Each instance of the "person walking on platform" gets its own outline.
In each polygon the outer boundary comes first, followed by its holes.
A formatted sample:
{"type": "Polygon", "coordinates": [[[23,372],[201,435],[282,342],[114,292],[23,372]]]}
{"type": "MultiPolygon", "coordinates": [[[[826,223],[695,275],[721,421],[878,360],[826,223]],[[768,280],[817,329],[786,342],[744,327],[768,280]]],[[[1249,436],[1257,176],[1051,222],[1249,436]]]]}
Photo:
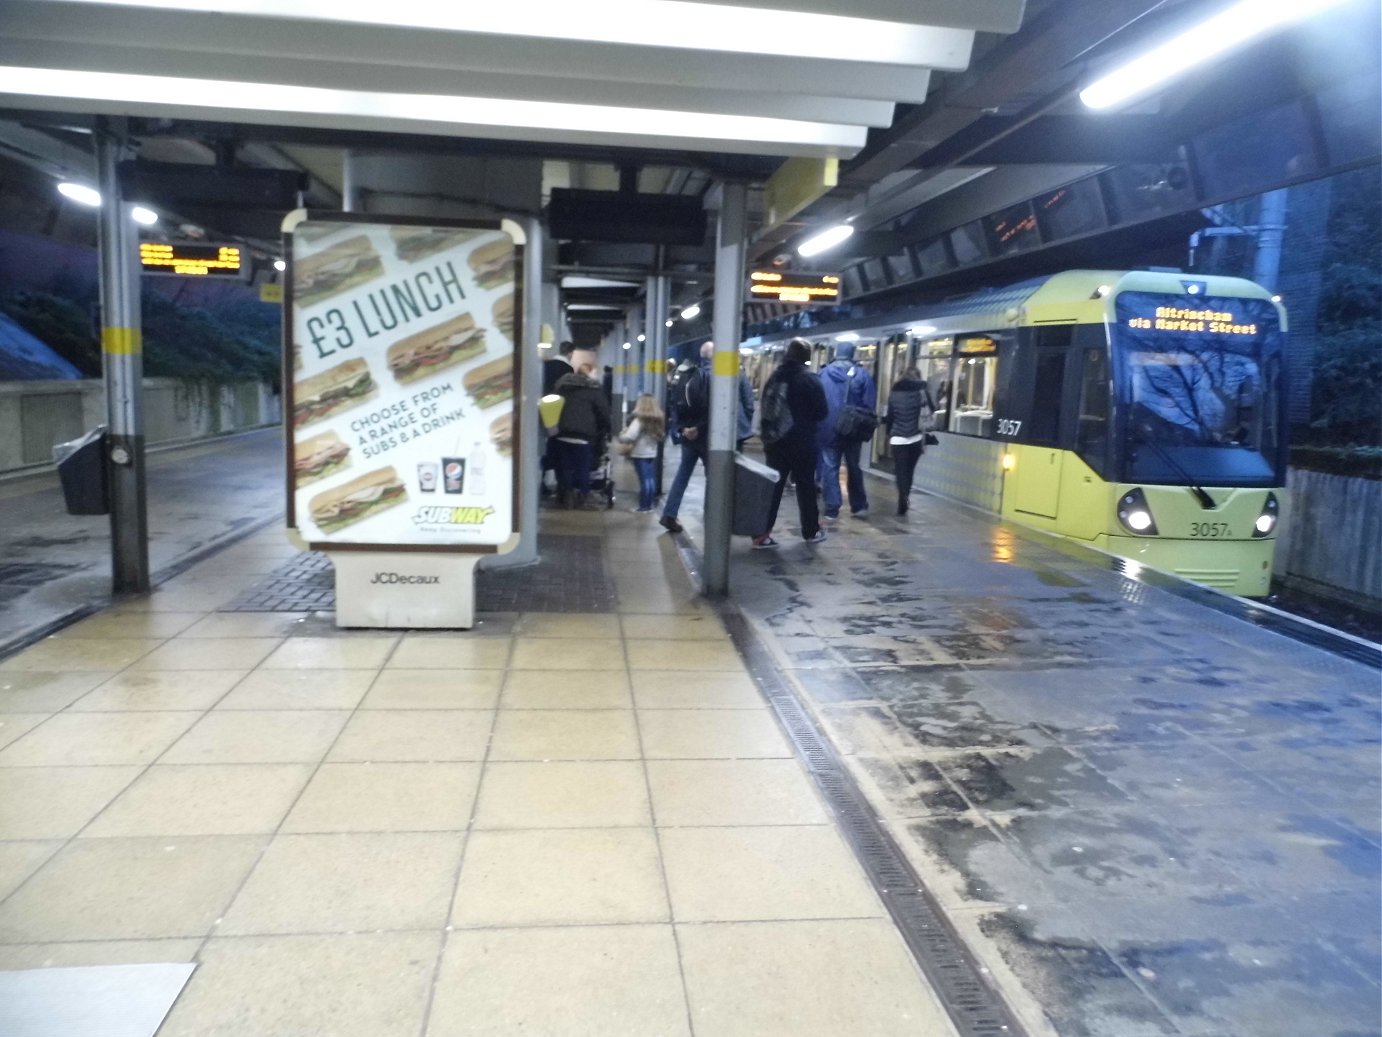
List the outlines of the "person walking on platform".
{"type": "Polygon", "coordinates": [[[673,435],[681,450],[679,465],[667,494],[659,523],[671,532],[679,533],[684,530],[678,519],[679,508],[697,462],[705,466],[709,423],[709,402],[711,378],[711,358],[714,352],[714,342],[708,341],[701,346],[699,363],[694,365],[687,363],[678,367],[668,387],[669,410],[674,416],[673,435]]]}
{"type": "Polygon", "coordinates": [[[602,448],[610,433],[610,411],[599,382],[593,376],[594,364],[585,363],[576,371],[562,377],[556,384],[556,391],[565,399],[555,436],[549,443],[556,451],[555,462],[557,474],[559,506],[570,508],[585,507],[590,490],[590,475],[597,454],[602,448]]]}
{"type": "Polygon", "coordinates": [[[830,412],[819,426],[818,443],[821,451],[820,478],[825,518],[831,520],[838,518],[842,501],[839,483],[839,467],[843,459],[847,472],[847,489],[850,508],[854,517],[865,517],[868,512],[868,501],[860,461],[862,447],[872,433],[862,438],[855,434],[842,434],[840,430],[841,415],[850,407],[873,413],[876,397],[876,387],[868,370],[854,362],[855,347],[853,343],[840,343],[833,359],[820,375],[830,412]]]}
{"type": "Polygon", "coordinates": [[[736,416],[736,451],[742,452],[744,444],[753,432],[753,420],[755,412],[755,403],[753,389],[748,377],[741,369],[738,378],[739,407],[736,416]]]}
{"type": "MultiPolygon", "coordinates": [[[[574,342],[564,340],[559,346],[559,356],[545,359],[542,366],[543,376],[542,396],[555,394],[557,382],[563,377],[573,371],[571,356],[575,349],[574,342]]],[[[540,489],[543,496],[553,492],[547,481],[547,472],[555,469],[555,452],[551,445],[552,434],[540,420],[538,426],[540,438],[539,451],[541,468],[540,489]]]]}
{"type": "Polygon", "coordinates": [[[654,395],[644,393],[638,397],[629,423],[619,434],[620,441],[631,445],[628,455],[638,476],[640,489],[639,504],[635,510],[640,513],[650,513],[653,509],[656,489],[655,468],[659,445],[665,433],[665,420],[663,412],[654,395]]]}
{"type": "Polygon", "coordinates": [[[910,492],[916,465],[925,448],[925,435],[930,429],[931,417],[935,409],[930,393],[917,368],[909,366],[891,388],[883,421],[889,432],[889,442],[894,459],[897,494],[897,515],[907,515],[910,492]]]}
{"type": "Polygon", "coordinates": [[[780,475],[773,489],[764,532],[752,539],[754,549],[776,548],[778,544],[772,533],[788,477],[794,478],[800,516],[802,537],[808,543],[821,543],[827,537],[820,527],[814,480],[819,461],[817,443],[818,425],[829,413],[821,378],[806,369],[812,347],[803,339],[793,339],[786,348],[783,359],[764,387],[760,401],[760,438],[764,440],[767,462],[780,475]]]}

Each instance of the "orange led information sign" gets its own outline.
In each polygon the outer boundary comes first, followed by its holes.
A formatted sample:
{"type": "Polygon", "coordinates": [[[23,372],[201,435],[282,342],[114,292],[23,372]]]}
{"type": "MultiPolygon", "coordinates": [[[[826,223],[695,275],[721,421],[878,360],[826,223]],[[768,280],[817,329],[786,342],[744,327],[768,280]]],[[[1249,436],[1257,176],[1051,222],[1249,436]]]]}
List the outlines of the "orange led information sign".
{"type": "Polygon", "coordinates": [[[771,301],[795,303],[831,303],[840,299],[840,277],[834,274],[816,274],[796,272],[754,271],[750,274],[749,289],[750,298],[755,301],[771,301]]]}
{"type": "Polygon", "coordinates": [[[1232,312],[1209,309],[1191,309],[1176,307],[1163,306],[1155,308],[1154,317],[1132,316],[1127,319],[1128,328],[1143,330],[1240,335],[1257,335],[1259,330],[1257,323],[1240,322],[1232,312]]]}
{"type": "Polygon", "coordinates": [[[192,276],[222,276],[241,277],[244,269],[241,249],[235,246],[174,243],[140,242],[140,266],[144,273],[192,276]]]}

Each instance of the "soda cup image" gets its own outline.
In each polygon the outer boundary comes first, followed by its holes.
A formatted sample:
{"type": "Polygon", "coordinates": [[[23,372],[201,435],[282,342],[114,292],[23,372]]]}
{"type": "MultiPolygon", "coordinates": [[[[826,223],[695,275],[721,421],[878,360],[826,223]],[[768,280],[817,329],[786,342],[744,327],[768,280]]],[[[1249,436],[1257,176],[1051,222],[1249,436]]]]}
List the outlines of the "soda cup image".
{"type": "Polygon", "coordinates": [[[423,492],[434,492],[437,486],[438,474],[438,464],[434,462],[420,462],[418,466],[418,473],[419,489],[423,492]]]}
{"type": "Polygon", "coordinates": [[[452,494],[459,494],[464,492],[465,459],[457,457],[444,457],[441,459],[443,478],[443,488],[445,493],[452,494]]]}

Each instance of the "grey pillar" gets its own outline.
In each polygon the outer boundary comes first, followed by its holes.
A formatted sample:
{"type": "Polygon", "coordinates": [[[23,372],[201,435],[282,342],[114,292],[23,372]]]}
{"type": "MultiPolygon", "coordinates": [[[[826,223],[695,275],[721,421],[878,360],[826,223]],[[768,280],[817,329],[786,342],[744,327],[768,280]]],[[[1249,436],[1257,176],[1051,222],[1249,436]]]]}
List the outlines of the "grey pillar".
{"type": "Polygon", "coordinates": [[[137,258],[137,234],[129,205],[122,199],[117,178],[117,164],[128,146],[123,132],[104,119],[99,121],[95,138],[100,192],[103,200],[99,216],[99,254],[102,325],[102,355],[109,441],[108,453],[111,503],[112,571],[113,591],[144,593],[150,590],[142,388],[142,335],[137,258]]]}
{"type": "Polygon", "coordinates": [[[746,186],[740,182],[723,184],[718,223],[714,286],[713,336],[715,344],[711,398],[710,430],[705,508],[704,587],[706,595],[723,596],[729,592],[729,557],[733,504],[734,455],[739,360],[746,223],[746,186]]]}
{"type": "Polygon", "coordinates": [[[527,239],[523,255],[523,291],[521,335],[514,348],[521,357],[521,382],[515,417],[518,434],[517,480],[519,488],[519,516],[523,536],[519,546],[509,554],[486,556],[482,567],[489,569],[526,565],[538,561],[537,540],[541,472],[539,459],[542,445],[539,433],[538,402],[541,396],[543,352],[538,344],[544,310],[543,259],[543,228],[537,219],[527,218],[521,222],[527,239]]]}
{"type": "MultiPolygon", "coordinates": [[[[654,394],[665,412],[667,408],[665,366],[668,353],[668,330],[665,323],[670,300],[670,282],[667,276],[659,274],[649,279],[654,295],[655,303],[649,306],[648,324],[651,334],[652,382],[650,391],[654,394]]],[[[665,446],[667,441],[665,437],[659,444],[655,479],[657,496],[662,497],[665,446]]]]}
{"type": "Polygon", "coordinates": [[[1274,292],[1278,290],[1278,285],[1282,247],[1286,226],[1288,189],[1280,189],[1264,193],[1261,197],[1257,234],[1257,250],[1254,262],[1253,281],[1274,292]]]}

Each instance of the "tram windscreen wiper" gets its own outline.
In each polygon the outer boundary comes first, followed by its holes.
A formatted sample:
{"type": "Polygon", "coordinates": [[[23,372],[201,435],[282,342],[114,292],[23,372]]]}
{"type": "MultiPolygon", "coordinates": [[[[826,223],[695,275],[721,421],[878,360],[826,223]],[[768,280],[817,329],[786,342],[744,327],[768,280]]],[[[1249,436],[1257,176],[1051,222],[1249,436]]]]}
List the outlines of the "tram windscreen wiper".
{"type": "Polygon", "coordinates": [[[1152,438],[1144,434],[1137,437],[1138,441],[1152,448],[1162,460],[1182,478],[1204,510],[1213,510],[1218,506],[1213,498],[1204,490],[1174,458],[1170,453],[1152,438]]]}

